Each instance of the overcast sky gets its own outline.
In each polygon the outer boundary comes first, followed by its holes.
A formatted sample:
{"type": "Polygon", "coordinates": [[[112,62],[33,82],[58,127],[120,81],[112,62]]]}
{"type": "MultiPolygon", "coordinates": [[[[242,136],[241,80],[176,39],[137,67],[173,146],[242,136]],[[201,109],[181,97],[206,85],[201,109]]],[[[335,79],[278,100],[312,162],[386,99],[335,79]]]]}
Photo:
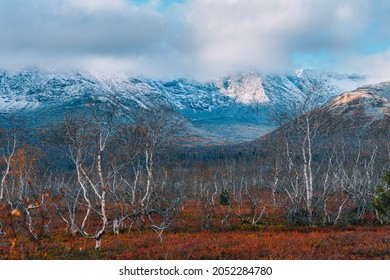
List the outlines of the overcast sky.
{"type": "Polygon", "coordinates": [[[380,80],[390,80],[390,1],[384,0],[197,0],[0,0],[0,69],[18,69],[31,66],[86,69],[90,71],[113,72],[127,72],[131,74],[165,78],[177,76],[188,76],[205,78],[219,76],[240,71],[257,70],[263,72],[287,72],[299,68],[306,68],[370,74],[380,80]]]}

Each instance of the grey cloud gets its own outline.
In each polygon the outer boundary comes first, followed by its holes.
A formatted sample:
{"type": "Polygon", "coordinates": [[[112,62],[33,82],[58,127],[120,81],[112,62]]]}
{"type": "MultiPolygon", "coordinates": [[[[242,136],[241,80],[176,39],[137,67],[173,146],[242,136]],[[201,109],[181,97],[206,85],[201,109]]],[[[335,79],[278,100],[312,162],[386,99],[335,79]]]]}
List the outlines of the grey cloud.
{"type": "Polygon", "coordinates": [[[385,1],[345,0],[347,1],[295,0],[285,1],[281,0],[267,1],[249,0],[245,1],[225,0],[197,0],[190,1],[187,21],[194,26],[195,34],[204,45],[199,52],[200,57],[204,60],[204,64],[217,72],[221,69],[234,69],[238,66],[263,70],[291,69],[295,67],[294,60],[296,54],[302,53],[308,56],[320,55],[335,61],[354,52],[360,52],[365,47],[383,43],[386,39],[378,34],[388,20],[389,6],[385,1]]]}
{"type": "Polygon", "coordinates": [[[165,41],[169,41],[170,23],[162,16],[156,13],[144,11],[130,11],[116,12],[110,11],[99,14],[88,13],[81,10],[70,10],[62,13],[58,8],[44,6],[45,1],[35,1],[42,4],[23,5],[19,2],[27,3],[19,0],[14,1],[14,5],[8,5],[4,10],[4,1],[0,2],[3,6],[0,12],[1,23],[0,34],[2,42],[0,49],[22,52],[26,51],[39,53],[66,54],[117,55],[135,55],[142,53],[156,51],[165,41]]]}
{"type": "Polygon", "coordinates": [[[0,67],[27,64],[63,64],[81,67],[91,67],[113,69],[148,75],[185,75],[202,76],[219,75],[240,70],[257,69],[264,71],[285,71],[295,67],[294,61],[295,55],[301,53],[313,56],[318,53],[337,60],[352,53],[357,53],[364,48],[369,49],[373,44],[382,45],[390,40],[390,34],[386,29],[389,25],[390,4],[385,1],[351,0],[340,1],[332,0],[325,1],[321,0],[248,0],[244,1],[232,0],[191,0],[178,4],[163,12],[159,12],[153,4],[137,7],[126,0],[16,0],[12,1],[0,0],[0,67]]]}

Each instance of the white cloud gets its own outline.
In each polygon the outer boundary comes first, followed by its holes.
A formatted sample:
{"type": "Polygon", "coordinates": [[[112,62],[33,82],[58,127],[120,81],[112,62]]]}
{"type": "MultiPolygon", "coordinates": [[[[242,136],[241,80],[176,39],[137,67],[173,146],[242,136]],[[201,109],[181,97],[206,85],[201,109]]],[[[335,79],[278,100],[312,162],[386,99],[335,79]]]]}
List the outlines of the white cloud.
{"type": "Polygon", "coordinates": [[[362,49],[385,42],[390,42],[390,35],[388,31],[390,6],[386,1],[348,0],[343,1],[331,0],[189,0],[173,5],[163,11],[158,9],[159,0],[150,0],[148,4],[137,6],[128,0],[0,0],[0,67],[11,66],[56,64],[68,67],[81,67],[112,71],[124,71],[155,76],[188,75],[208,77],[212,75],[222,75],[226,73],[251,69],[257,69],[263,71],[288,71],[296,66],[297,54],[302,54],[306,57],[314,57],[318,54],[335,61],[334,66],[342,58],[354,51],[358,56],[362,49]]]}
{"type": "Polygon", "coordinates": [[[61,1],[62,7],[62,8],[67,9],[72,8],[77,9],[81,9],[90,12],[100,12],[110,10],[118,11],[122,9],[125,9],[129,7],[128,3],[124,0],[73,0],[70,0],[66,1],[61,1]]]}
{"type": "Polygon", "coordinates": [[[329,50],[345,50],[357,41],[356,34],[362,30],[368,20],[364,12],[364,1],[335,1],[279,0],[267,1],[249,0],[245,1],[219,0],[195,0],[188,3],[186,14],[186,19],[199,45],[197,54],[200,61],[209,68],[219,72],[223,69],[235,69],[240,66],[244,68],[256,68],[268,70],[276,70],[293,68],[293,52],[321,52],[329,50]]]}
{"type": "Polygon", "coordinates": [[[352,55],[346,58],[341,64],[341,68],[346,71],[353,72],[364,73],[368,75],[368,79],[370,83],[376,83],[384,81],[390,81],[390,48],[386,51],[364,56],[360,55],[352,55]]]}

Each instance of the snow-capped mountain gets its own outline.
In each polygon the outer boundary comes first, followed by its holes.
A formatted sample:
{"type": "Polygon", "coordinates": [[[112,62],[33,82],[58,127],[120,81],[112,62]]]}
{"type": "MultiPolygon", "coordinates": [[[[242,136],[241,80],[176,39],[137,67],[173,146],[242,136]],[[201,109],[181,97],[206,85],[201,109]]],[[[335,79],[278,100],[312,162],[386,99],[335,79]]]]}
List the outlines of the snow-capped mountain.
{"type": "Polygon", "coordinates": [[[265,75],[255,72],[243,73],[205,82],[201,82],[189,79],[178,79],[169,81],[155,80],[143,77],[117,76],[101,76],[76,72],[51,73],[37,69],[31,69],[17,72],[0,72],[0,116],[3,123],[9,121],[11,116],[15,116],[21,125],[34,126],[42,126],[49,122],[61,121],[65,112],[71,110],[82,110],[86,104],[96,99],[106,102],[118,101],[124,108],[137,107],[149,109],[159,105],[170,106],[183,117],[194,134],[210,140],[234,142],[254,139],[270,131],[276,127],[276,123],[270,120],[269,114],[275,110],[288,110],[288,105],[291,101],[304,98],[307,93],[314,90],[321,91],[321,102],[327,101],[332,97],[346,91],[352,90],[365,83],[365,77],[358,75],[339,74],[302,70],[290,75],[265,75]]]}

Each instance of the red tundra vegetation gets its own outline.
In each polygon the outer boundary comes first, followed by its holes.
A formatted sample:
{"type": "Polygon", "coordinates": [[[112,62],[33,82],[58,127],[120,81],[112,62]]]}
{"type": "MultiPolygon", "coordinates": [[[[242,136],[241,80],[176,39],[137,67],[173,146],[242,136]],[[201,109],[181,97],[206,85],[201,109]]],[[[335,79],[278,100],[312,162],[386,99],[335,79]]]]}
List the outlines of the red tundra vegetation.
{"type": "Polygon", "coordinates": [[[225,225],[220,225],[227,206],[219,206],[215,209],[213,223],[208,230],[202,229],[203,217],[195,201],[187,203],[176,220],[175,226],[171,227],[164,235],[162,242],[157,234],[150,230],[141,231],[136,229],[128,230],[122,230],[116,235],[111,229],[107,232],[101,250],[95,250],[94,240],[87,239],[75,232],[66,232],[63,223],[59,218],[52,221],[50,233],[43,233],[39,241],[35,240],[28,232],[28,228],[22,228],[20,221],[26,218],[19,213],[9,213],[6,219],[12,230],[6,234],[8,238],[2,238],[0,253],[1,259],[220,259],[267,259],[272,260],[323,259],[390,259],[390,226],[378,225],[296,226],[290,226],[283,224],[273,224],[279,215],[276,211],[272,213],[266,213],[261,224],[242,224],[239,218],[233,218],[225,225]],[[20,227],[13,233],[14,227],[20,227]]]}

